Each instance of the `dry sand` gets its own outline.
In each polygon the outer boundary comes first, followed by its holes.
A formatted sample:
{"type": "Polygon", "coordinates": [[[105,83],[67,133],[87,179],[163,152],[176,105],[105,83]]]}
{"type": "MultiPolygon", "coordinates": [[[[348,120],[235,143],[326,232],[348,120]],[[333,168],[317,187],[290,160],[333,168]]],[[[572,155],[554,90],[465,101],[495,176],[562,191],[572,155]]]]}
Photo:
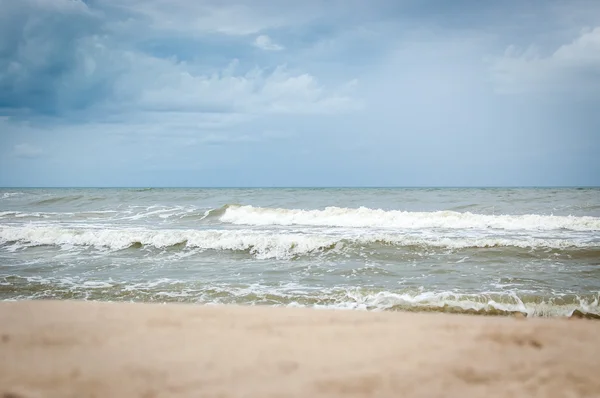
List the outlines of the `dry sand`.
{"type": "Polygon", "coordinates": [[[428,397],[600,397],[600,322],[587,320],[501,318],[432,314],[379,313],[250,307],[93,303],[88,302],[0,302],[0,397],[146,397],[428,397]]]}

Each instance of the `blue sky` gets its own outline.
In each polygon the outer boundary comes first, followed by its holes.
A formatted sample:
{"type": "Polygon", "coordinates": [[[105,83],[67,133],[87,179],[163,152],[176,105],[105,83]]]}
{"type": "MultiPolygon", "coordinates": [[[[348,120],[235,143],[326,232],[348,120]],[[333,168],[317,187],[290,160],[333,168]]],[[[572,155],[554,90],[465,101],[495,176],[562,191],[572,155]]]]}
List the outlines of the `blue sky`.
{"type": "Polygon", "coordinates": [[[600,1],[512,0],[500,1],[458,0],[332,1],[51,0],[0,0],[0,147],[0,186],[531,186],[600,185],[600,1]]]}

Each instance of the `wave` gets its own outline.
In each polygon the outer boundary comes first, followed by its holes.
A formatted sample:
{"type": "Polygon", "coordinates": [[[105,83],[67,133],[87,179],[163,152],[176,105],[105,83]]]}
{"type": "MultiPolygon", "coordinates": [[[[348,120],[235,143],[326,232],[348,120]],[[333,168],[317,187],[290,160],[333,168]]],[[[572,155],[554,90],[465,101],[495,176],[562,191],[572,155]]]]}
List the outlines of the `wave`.
{"type": "Polygon", "coordinates": [[[9,211],[0,211],[0,219],[6,218],[7,219],[12,219],[11,221],[17,220],[21,221],[29,219],[37,220],[38,219],[49,219],[54,218],[63,219],[76,219],[74,218],[93,220],[99,218],[110,218],[119,211],[114,210],[89,210],[91,211],[73,212],[31,212],[9,211]]]}
{"type": "Polygon", "coordinates": [[[1,199],[7,199],[12,197],[19,196],[23,194],[22,192],[4,192],[2,195],[1,199]]]}
{"type": "Polygon", "coordinates": [[[468,294],[453,292],[432,292],[428,291],[416,292],[391,292],[387,291],[373,292],[365,292],[358,289],[349,289],[336,299],[335,303],[322,305],[322,307],[350,309],[401,311],[440,312],[482,315],[510,315],[518,313],[532,317],[569,316],[576,312],[583,314],[600,314],[600,295],[593,295],[581,296],[573,295],[565,297],[544,297],[529,295],[519,295],[513,292],[468,294]]]}
{"type": "Polygon", "coordinates": [[[150,206],[131,206],[109,210],[88,210],[65,212],[57,212],[39,211],[33,212],[11,211],[0,211],[0,218],[11,219],[25,219],[29,218],[34,219],[53,219],[59,221],[75,219],[82,220],[95,220],[99,218],[111,219],[113,221],[140,221],[153,219],[163,220],[167,219],[189,221],[200,221],[207,217],[208,212],[203,209],[198,209],[193,207],[175,206],[163,206],[154,205],[150,206]]]}
{"type": "Polygon", "coordinates": [[[15,216],[21,212],[11,211],[3,211],[1,212],[0,213],[0,218],[11,216],[15,216]]]}
{"type": "Polygon", "coordinates": [[[381,291],[349,287],[339,287],[315,289],[292,283],[275,286],[256,284],[248,285],[206,284],[194,281],[184,281],[165,278],[143,282],[139,281],[89,280],[79,277],[65,277],[61,278],[7,276],[0,279],[0,299],[74,299],[153,302],[187,302],[207,304],[235,304],[304,307],[351,310],[437,312],[502,316],[520,314],[530,317],[567,317],[572,316],[594,318],[600,317],[600,294],[550,296],[528,295],[506,292],[463,293],[450,291],[427,291],[417,290],[381,291]]]}
{"type": "Polygon", "coordinates": [[[157,230],[138,228],[112,229],[100,228],[70,228],[27,226],[23,227],[5,226],[0,226],[0,244],[13,244],[16,251],[19,247],[42,246],[88,246],[113,250],[121,250],[133,247],[152,247],[160,249],[179,246],[195,249],[208,250],[246,251],[258,258],[289,258],[295,256],[312,253],[332,248],[340,240],[331,237],[307,235],[301,234],[285,234],[246,230],[227,231],[223,230],[157,230]]]}
{"type": "Polygon", "coordinates": [[[84,195],[66,195],[68,196],[49,197],[51,198],[41,199],[31,203],[31,205],[45,205],[63,203],[68,203],[86,198],[84,195]]]}
{"type": "Polygon", "coordinates": [[[392,210],[370,209],[365,207],[353,208],[328,207],[322,210],[310,210],[256,207],[247,205],[228,205],[216,210],[214,214],[222,214],[219,221],[232,224],[261,226],[274,225],[296,225],[350,227],[367,227],[417,229],[490,229],[519,230],[562,230],[585,231],[600,231],[600,217],[583,216],[523,215],[485,215],[466,212],[445,211],[425,212],[413,212],[392,210]]]}
{"type": "Polygon", "coordinates": [[[157,188],[147,187],[143,188],[130,188],[129,191],[132,192],[151,192],[157,190],[157,188]]]}
{"type": "MultiPolygon", "coordinates": [[[[327,207],[320,210],[310,210],[258,207],[236,204],[228,204],[220,207],[210,209],[193,206],[174,205],[168,206],[154,205],[148,206],[132,205],[111,210],[84,210],[77,212],[44,212],[0,211],[0,218],[51,218],[59,220],[63,218],[78,219],[104,217],[108,218],[107,214],[114,214],[110,218],[116,221],[141,221],[153,219],[168,220],[172,223],[186,223],[191,226],[195,223],[205,225],[227,224],[263,227],[274,226],[296,226],[411,230],[474,230],[497,231],[553,231],[600,232],[600,217],[586,216],[561,216],[529,214],[525,215],[491,215],[453,211],[415,212],[392,210],[370,209],[365,207],[355,208],[327,207]]],[[[60,197],[37,202],[46,204],[67,201],[80,200],[75,197],[60,197]]],[[[97,197],[85,198],[92,201],[104,199],[97,197]]]]}
{"type": "MultiPolygon", "coordinates": [[[[245,207],[245,206],[238,204],[227,204],[218,208],[210,209],[204,212],[200,218],[200,220],[217,220],[221,221],[222,217],[227,213],[229,209],[233,209],[245,207]]],[[[198,216],[195,213],[194,216],[198,216]]]]}
{"type": "Polygon", "coordinates": [[[87,203],[92,202],[97,202],[106,200],[109,197],[103,196],[89,196],[85,194],[72,194],[70,195],[56,196],[48,197],[44,199],[40,199],[32,202],[27,205],[32,206],[42,206],[60,204],[69,204],[75,202],[83,202],[87,203]]]}
{"type": "Polygon", "coordinates": [[[455,249],[509,247],[525,249],[597,249],[599,245],[591,242],[568,239],[521,238],[513,239],[502,237],[453,237],[435,236],[425,237],[417,235],[385,233],[347,234],[306,233],[278,231],[264,231],[243,229],[235,230],[198,230],[125,228],[113,229],[100,227],[74,228],[29,225],[25,226],[0,226],[0,244],[9,245],[15,250],[25,247],[40,246],[59,246],[68,248],[74,246],[87,246],[112,250],[121,250],[133,247],[152,247],[160,249],[179,246],[198,250],[245,251],[258,258],[274,258],[285,259],[300,256],[333,251],[338,252],[353,247],[362,247],[375,244],[403,247],[410,247],[455,249]]]}

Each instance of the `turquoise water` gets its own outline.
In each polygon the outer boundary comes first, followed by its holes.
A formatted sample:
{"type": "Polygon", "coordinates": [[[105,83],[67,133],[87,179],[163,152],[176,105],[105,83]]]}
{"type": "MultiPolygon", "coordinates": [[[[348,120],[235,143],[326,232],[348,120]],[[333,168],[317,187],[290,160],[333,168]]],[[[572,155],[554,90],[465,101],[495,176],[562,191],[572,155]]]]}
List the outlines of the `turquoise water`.
{"type": "Polygon", "coordinates": [[[381,310],[438,311],[489,314],[525,313],[530,316],[569,316],[573,311],[600,314],[600,189],[413,188],[259,189],[14,189],[0,189],[0,299],[83,299],[92,300],[252,304],[381,310]]]}

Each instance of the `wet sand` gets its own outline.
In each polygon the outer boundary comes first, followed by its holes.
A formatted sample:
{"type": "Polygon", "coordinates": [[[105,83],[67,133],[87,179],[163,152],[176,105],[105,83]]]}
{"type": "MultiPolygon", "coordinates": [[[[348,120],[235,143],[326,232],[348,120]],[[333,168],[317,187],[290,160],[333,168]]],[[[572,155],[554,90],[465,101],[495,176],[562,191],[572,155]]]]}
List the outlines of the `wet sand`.
{"type": "Polygon", "coordinates": [[[256,307],[176,305],[79,302],[22,301],[0,303],[0,398],[65,397],[343,397],[600,397],[600,322],[580,319],[523,319],[458,315],[368,312],[256,307]]]}

